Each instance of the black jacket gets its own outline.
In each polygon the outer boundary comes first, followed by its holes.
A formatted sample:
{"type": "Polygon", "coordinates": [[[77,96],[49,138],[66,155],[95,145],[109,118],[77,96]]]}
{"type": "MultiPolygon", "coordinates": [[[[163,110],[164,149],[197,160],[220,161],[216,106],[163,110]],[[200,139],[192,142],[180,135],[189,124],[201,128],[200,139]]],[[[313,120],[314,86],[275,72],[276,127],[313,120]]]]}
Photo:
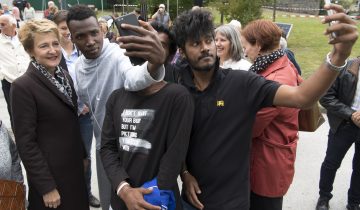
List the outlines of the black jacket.
{"type": "Polygon", "coordinates": [[[330,130],[335,133],[340,125],[343,121],[351,121],[351,115],[356,111],[351,108],[352,103],[355,95],[357,84],[360,59],[359,58],[350,61],[345,69],[341,71],[339,75],[333,84],[324,96],[320,99],[320,103],[323,107],[327,109],[327,115],[329,120],[330,130]]]}

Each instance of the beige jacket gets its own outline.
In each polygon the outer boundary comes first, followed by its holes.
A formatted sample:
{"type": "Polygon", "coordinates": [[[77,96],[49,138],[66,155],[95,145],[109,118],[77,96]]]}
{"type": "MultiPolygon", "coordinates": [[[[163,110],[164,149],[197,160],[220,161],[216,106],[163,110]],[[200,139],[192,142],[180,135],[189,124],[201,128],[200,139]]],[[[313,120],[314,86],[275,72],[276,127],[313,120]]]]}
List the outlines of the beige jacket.
{"type": "Polygon", "coordinates": [[[10,38],[2,34],[0,34],[0,80],[4,79],[11,83],[17,78],[23,74],[27,69],[30,61],[30,57],[24,49],[22,45],[18,40],[14,46],[13,44],[10,39],[10,38]]]}

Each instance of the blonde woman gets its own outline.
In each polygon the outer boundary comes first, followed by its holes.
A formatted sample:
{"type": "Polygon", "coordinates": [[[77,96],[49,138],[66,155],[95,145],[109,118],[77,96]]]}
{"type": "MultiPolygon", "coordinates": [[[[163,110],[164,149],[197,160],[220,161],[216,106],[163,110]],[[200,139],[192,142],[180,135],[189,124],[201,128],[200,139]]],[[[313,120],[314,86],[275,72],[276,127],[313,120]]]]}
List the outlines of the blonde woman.
{"type": "Polygon", "coordinates": [[[61,57],[61,48],[57,26],[51,21],[44,19],[28,21],[19,31],[20,41],[32,59],[26,73],[13,82],[11,92],[11,106],[14,118],[14,124],[15,138],[20,156],[26,169],[29,188],[28,200],[29,204],[28,210],[44,210],[50,208],[55,208],[63,210],[88,210],[89,206],[84,174],[83,160],[86,156],[81,137],[77,114],[77,98],[71,78],[59,65],[61,57]]]}

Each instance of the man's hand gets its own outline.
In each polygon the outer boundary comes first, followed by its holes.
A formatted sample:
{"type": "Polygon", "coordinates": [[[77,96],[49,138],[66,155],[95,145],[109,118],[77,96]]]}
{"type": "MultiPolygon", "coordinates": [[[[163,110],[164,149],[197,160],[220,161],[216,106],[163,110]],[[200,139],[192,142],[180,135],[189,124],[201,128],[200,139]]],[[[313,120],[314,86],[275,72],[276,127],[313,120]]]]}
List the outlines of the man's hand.
{"type": "Polygon", "coordinates": [[[354,124],[358,127],[360,128],[360,111],[358,111],[354,112],[351,116],[351,119],[354,124]]]}
{"type": "Polygon", "coordinates": [[[85,115],[85,114],[89,113],[89,109],[87,105],[86,107],[85,103],[82,111],[81,114],[81,115],[85,115]]]}
{"type": "Polygon", "coordinates": [[[326,16],[322,23],[329,23],[333,21],[337,22],[333,24],[326,29],[325,34],[329,35],[334,32],[336,35],[336,37],[330,40],[329,43],[334,45],[331,57],[331,61],[334,65],[338,66],[342,66],[345,62],[345,61],[350,55],[353,46],[358,38],[358,33],[356,23],[356,21],[352,20],[349,16],[345,14],[345,10],[342,6],[333,4],[323,6],[327,10],[333,10],[334,14],[330,16],[326,16]]]}
{"type": "Polygon", "coordinates": [[[197,194],[201,194],[201,191],[198,184],[197,180],[191,174],[187,172],[187,173],[182,174],[183,188],[184,190],[185,188],[185,195],[186,195],[189,202],[195,207],[199,209],[203,209],[204,207],[204,206],[199,200],[197,196],[197,194]]]}
{"type": "Polygon", "coordinates": [[[166,61],[165,52],[162,45],[157,33],[151,26],[149,23],[140,20],[139,22],[141,27],[131,25],[127,24],[123,24],[120,26],[127,30],[131,30],[139,34],[139,36],[120,36],[118,40],[121,42],[120,47],[128,51],[124,55],[135,57],[139,57],[144,59],[149,62],[148,67],[150,73],[153,73],[166,61]]]}
{"type": "Polygon", "coordinates": [[[125,203],[128,209],[129,210],[161,210],[161,208],[157,206],[155,206],[149,203],[144,200],[144,194],[150,194],[152,191],[152,189],[138,188],[133,188],[129,186],[125,186],[121,190],[118,195],[125,203]]]}
{"type": "Polygon", "coordinates": [[[51,191],[50,192],[45,194],[44,196],[43,194],[44,205],[49,208],[56,208],[61,204],[60,200],[60,196],[58,191],[56,190],[58,189],[55,189],[51,191]]]}

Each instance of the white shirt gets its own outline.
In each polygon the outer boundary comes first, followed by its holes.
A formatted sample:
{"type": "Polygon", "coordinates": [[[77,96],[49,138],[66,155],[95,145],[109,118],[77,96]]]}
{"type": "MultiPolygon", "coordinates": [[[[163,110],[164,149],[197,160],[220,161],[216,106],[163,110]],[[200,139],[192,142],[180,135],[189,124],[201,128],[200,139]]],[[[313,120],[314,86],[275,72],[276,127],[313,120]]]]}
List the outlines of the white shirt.
{"type": "Polygon", "coordinates": [[[14,37],[7,36],[1,33],[0,36],[0,80],[4,79],[11,83],[17,78],[23,74],[27,69],[30,61],[30,57],[23,47],[19,40],[17,35],[13,36],[14,37]]]}
{"type": "Polygon", "coordinates": [[[224,61],[222,65],[220,65],[221,68],[226,69],[230,68],[234,70],[245,70],[248,71],[252,64],[248,61],[244,59],[238,60],[240,61],[235,61],[231,59],[227,59],[229,60],[224,61]]]}
{"type": "MultiPolygon", "coordinates": [[[[360,110],[360,77],[358,77],[358,80],[355,94],[351,107],[352,109],[357,111],[360,110]]],[[[360,70],[359,68],[358,72],[360,70]]]]}
{"type": "MultiPolygon", "coordinates": [[[[68,70],[69,74],[71,77],[73,81],[75,91],[78,92],[78,84],[77,84],[75,64],[79,57],[79,52],[75,45],[74,44],[74,48],[70,55],[68,55],[66,51],[62,48],[61,47],[62,53],[62,54],[64,57],[68,70]]],[[[78,97],[78,114],[80,114],[83,110],[85,105],[78,97]]]]}

